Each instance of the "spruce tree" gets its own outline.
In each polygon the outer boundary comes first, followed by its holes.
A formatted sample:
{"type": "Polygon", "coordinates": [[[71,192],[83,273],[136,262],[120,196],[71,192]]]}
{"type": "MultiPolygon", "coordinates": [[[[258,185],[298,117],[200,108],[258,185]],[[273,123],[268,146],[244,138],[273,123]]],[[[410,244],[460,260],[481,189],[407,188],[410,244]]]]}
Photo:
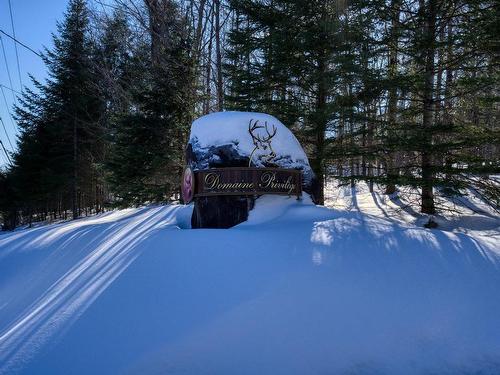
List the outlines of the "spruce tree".
{"type": "Polygon", "coordinates": [[[41,216],[65,212],[70,208],[73,218],[78,217],[84,209],[94,208],[98,186],[96,166],[102,161],[102,143],[103,137],[100,118],[103,106],[94,89],[95,73],[92,68],[91,60],[94,52],[92,42],[89,35],[89,17],[85,0],[71,0],[66,11],[64,21],[58,24],[58,34],[53,36],[54,48],[45,52],[44,59],[50,76],[44,84],[33,81],[38,93],[25,90],[20,105],[16,110],[16,116],[21,129],[21,133],[12,173],[15,177],[16,187],[22,194],[24,204],[28,205],[27,213],[30,218],[34,210],[41,216]]]}
{"type": "Polygon", "coordinates": [[[121,205],[139,204],[149,202],[167,202],[178,190],[179,178],[183,165],[183,154],[191,119],[190,109],[192,105],[189,85],[192,65],[189,54],[190,48],[187,37],[188,31],[176,3],[168,0],[146,1],[146,8],[149,19],[149,37],[146,43],[141,43],[135,51],[134,63],[131,68],[134,79],[140,83],[131,88],[131,109],[117,117],[116,125],[115,144],[108,164],[112,191],[121,205]]]}
{"type": "MultiPolygon", "coordinates": [[[[236,63],[226,68],[229,82],[229,94],[226,100],[229,108],[253,110],[271,113],[295,130],[299,138],[308,150],[312,167],[319,180],[321,193],[323,191],[328,141],[327,135],[335,116],[332,94],[337,83],[337,69],[339,65],[334,52],[339,49],[339,30],[338,26],[339,8],[331,1],[278,0],[270,3],[235,0],[230,3],[236,15],[230,35],[229,60],[236,63]]],[[[318,200],[323,204],[324,197],[319,195],[318,200]]]]}

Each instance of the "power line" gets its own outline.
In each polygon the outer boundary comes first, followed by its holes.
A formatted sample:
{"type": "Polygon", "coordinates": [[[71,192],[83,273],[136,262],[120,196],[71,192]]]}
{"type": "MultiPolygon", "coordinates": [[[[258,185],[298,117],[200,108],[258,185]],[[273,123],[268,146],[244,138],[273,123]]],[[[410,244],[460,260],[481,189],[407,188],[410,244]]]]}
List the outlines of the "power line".
{"type": "MultiPolygon", "coordinates": [[[[8,164],[8,162],[5,157],[3,153],[0,153],[0,162],[3,164],[4,163],[8,164]]],[[[1,169],[1,164],[0,166],[0,171],[1,169]]]]}
{"type": "Polygon", "coordinates": [[[22,95],[22,93],[18,91],[6,86],[2,84],[0,84],[0,87],[10,90],[10,91],[19,95],[22,95]]]}
{"type": "Polygon", "coordinates": [[[3,129],[8,141],[12,151],[13,149],[14,151],[14,148],[11,142],[10,138],[6,129],[6,127],[4,122],[2,118],[0,116],[0,121],[2,124],[3,129]]]}
{"type": "Polygon", "coordinates": [[[36,55],[41,58],[43,58],[43,56],[30,47],[20,41],[16,38],[12,36],[4,31],[0,29],[0,33],[4,34],[6,36],[11,39],[18,44],[22,46],[36,55]]]}
{"type": "Polygon", "coordinates": [[[12,166],[13,165],[9,154],[8,153],[2,141],[0,139],[0,144],[2,148],[4,153],[6,156],[8,160],[10,165],[12,166]]]}
{"type": "Polygon", "coordinates": [[[2,86],[0,86],[0,91],[2,95],[7,111],[14,131],[17,135],[17,126],[16,126],[9,108],[4,91],[2,86]]]}
{"type": "Polygon", "coordinates": [[[15,101],[16,101],[15,95],[13,93],[13,89],[12,80],[6,54],[4,45],[3,40],[3,39],[0,34],[0,42],[4,58],[4,62],[5,64],[9,82],[10,86],[10,88],[12,91],[12,95],[15,101]]]}
{"type": "MultiPolygon", "coordinates": [[[[2,152],[0,152],[0,157],[2,164],[7,164],[8,166],[9,162],[6,157],[4,153],[2,152]]],[[[0,168],[1,170],[1,165],[0,168]]]]}
{"type": "MultiPolygon", "coordinates": [[[[21,75],[20,65],[17,44],[15,43],[14,42],[17,65],[18,75],[20,85],[20,89],[22,92],[23,87],[21,75]]],[[[10,15],[11,25],[14,38],[15,40],[16,36],[15,29],[14,25],[12,8],[11,1],[12,0],[8,0],[9,11],[10,15]]]]}

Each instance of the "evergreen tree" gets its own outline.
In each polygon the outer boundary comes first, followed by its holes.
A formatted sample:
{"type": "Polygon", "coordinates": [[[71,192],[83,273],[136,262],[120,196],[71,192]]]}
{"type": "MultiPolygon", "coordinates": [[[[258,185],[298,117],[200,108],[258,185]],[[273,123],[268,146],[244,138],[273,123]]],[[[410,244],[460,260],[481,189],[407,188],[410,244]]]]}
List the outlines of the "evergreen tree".
{"type": "MultiPolygon", "coordinates": [[[[233,65],[226,67],[229,83],[228,108],[256,110],[273,114],[295,130],[309,152],[312,167],[320,182],[322,193],[326,170],[327,134],[334,118],[335,111],[332,98],[334,87],[338,84],[337,77],[340,54],[333,53],[339,49],[339,10],[334,2],[323,0],[312,1],[296,0],[279,0],[271,2],[256,2],[244,0],[235,0],[230,3],[235,12],[234,26],[229,35],[230,46],[228,56],[233,65]]],[[[323,203],[323,196],[318,196],[319,201],[323,203]]]]}
{"type": "Polygon", "coordinates": [[[192,106],[189,87],[191,62],[189,56],[188,31],[175,3],[168,0],[146,1],[146,9],[149,15],[149,36],[147,53],[144,44],[134,52],[139,55],[133,68],[135,79],[142,83],[131,89],[132,103],[129,111],[118,117],[116,127],[116,138],[109,164],[111,188],[121,205],[168,201],[178,189],[180,173],[183,167],[183,154],[192,115],[189,110],[192,106]]]}
{"type": "Polygon", "coordinates": [[[6,173],[4,170],[0,170],[0,226],[1,230],[12,230],[16,228],[17,222],[17,203],[20,199],[16,195],[12,185],[12,178],[11,174],[6,173]]]}
{"type": "Polygon", "coordinates": [[[58,24],[58,35],[54,35],[54,50],[47,50],[44,58],[49,74],[49,79],[43,84],[33,81],[38,93],[25,89],[20,106],[16,108],[16,118],[21,129],[18,150],[14,158],[14,166],[11,172],[15,180],[15,188],[22,199],[22,207],[29,221],[34,213],[43,219],[50,214],[54,215],[71,209],[73,218],[78,217],[83,209],[95,208],[97,180],[96,166],[102,159],[102,131],[99,119],[102,108],[102,104],[92,87],[95,77],[91,62],[93,48],[89,33],[89,20],[85,0],[70,0],[63,22],[58,24]]]}
{"type": "Polygon", "coordinates": [[[386,193],[394,193],[396,185],[409,186],[420,190],[420,208],[423,213],[435,213],[436,207],[435,194],[462,194],[464,188],[473,188],[498,207],[494,197],[498,197],[498,182],[488,176],[498,170],[498,127],[494,121],[498,78],[492,57],[495,44],[492,37],[494,9],[489,2],[447,2],[419,1],[403,3],[394,0],[386,2],[358,1],[351,2],[345,14],[347,22],[340,25],[350,44],[340,71],[341,90],[336,93],[338,116],[331,155],[337,162],[336,175],[342,179],[357,180],[379,181],[386,184],[386,193]]]}

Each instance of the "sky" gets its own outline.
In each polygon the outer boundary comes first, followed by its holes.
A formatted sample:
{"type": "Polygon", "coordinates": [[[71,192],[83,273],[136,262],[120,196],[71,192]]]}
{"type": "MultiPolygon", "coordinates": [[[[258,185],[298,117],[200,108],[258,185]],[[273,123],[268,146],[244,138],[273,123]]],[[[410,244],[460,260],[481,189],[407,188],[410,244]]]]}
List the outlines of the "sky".
{"type": "MultiPolygon", "coordinates": [[[[0,33],[3,42],[8,68],[6,66],[3,52],[0,46],[0,115],[7,131],[7,137],[0,121],[0,138],[5,146],[10,151],[16,147],[16,136],[18,132],[12,119],[14,99],[15,93],[11,92],[11,85],[8,74],[9,70],[12,83],[12,89],[21,92],[21,84],[28,87],[32,87],[29,77],[29,73],[42,82],[47,76],[46,68],[40,58],[20,45],[17,46],[19,61],[19,76],[14,42],[0,33]],[[6,106],[1,90],[5,93],[6,106]]],[[[67,0],[10,0],[11,4],[16,38],[36,51],[41,51],[45,47],[52,47],[51,33],[56,31],[56,22],[61,20],[67,4],[67,0]]],[[[0,30],[13,36],[9,7],[9,0],[0,0],[0,30]]],[[[0,166],[6,166],[6,157],[0,150],[0,166]]]]}

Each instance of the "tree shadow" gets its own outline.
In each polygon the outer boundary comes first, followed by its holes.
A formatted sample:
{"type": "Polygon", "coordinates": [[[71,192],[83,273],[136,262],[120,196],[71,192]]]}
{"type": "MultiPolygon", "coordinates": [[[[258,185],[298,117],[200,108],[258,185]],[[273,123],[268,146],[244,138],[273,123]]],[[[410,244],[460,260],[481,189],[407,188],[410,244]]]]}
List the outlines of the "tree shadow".
{"type": "Polygon", "coordinates": [[[415,218],[417,218],[422,215],[421,214],[413,209],[412,205],[404,203],[398,195],[394,194],[389,197],[389,199],[403,211],[412,216],[415,218]]]}
{"type": "Polygon", "coordinates": [[[390,219],[390,215],[386,212],[388,211],[383,207],[382,206],[379,201],[378,193],[376,193],[373,191],[370,192],[370,193],[376,206],[377,206],[386,218],[390,219]]]}
{"type": "Polygon", "coordinates": [[[88,222],[75,222],[58,225],[53,228],[38,228],[15,238],[22,241],[22,245],[14,244],[14,250],[23,251],[25,247],[36,246],[50,248],[50,252],[42,264],[49,267],[50,271],[45,267],[39,267],[43,271],[37,276],[41,279],[54,271],[60,276],[49,285],[32,283],[32,293],[40,296],[20,314],[10,314],[15,320],[5,323],[0,333],[0,362],[7,369],[30,356],[62,326],[67,329],[130,264],[140,255],[143,248],[136,246],[148,237],[165,222],[169,222],[175,215],[178,208],[169,206],[143,209],[116,222],[96,224],[90,227],[88,222]],[[64,234],[60,238],[55,234],[62,230],[64,234]],[[82,248],[77,253],[73,250],[78,248],[82,248]]]}

